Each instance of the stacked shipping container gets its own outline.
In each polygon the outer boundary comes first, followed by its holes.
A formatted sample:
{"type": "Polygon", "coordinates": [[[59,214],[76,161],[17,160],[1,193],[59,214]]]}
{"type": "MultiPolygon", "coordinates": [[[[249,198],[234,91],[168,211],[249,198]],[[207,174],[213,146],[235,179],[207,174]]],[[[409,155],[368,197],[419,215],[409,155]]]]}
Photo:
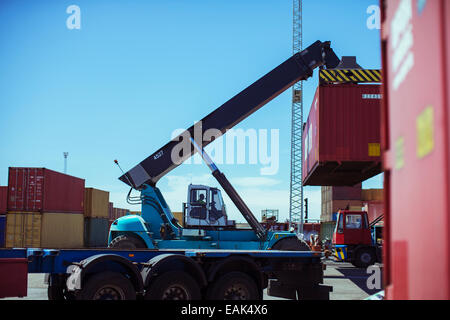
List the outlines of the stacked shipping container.
{"type": "Polygon", "coordinates": [[[336,221],[337,213],[340,210],[348,208],[349,210],[356,211],[364,210],[368,213],[369,223],[383,214],[383,189],[361,189],[361,184],[358,184],[353,187],[332,187],[328,186],[322,187],[322,206],[321,221],[325,222],[336,221]]]}
{"type": "Polygon", "coordinates": [[[322,195],[322,208],[320,220],[324,222],[334,221],[335,215],[339,210],[349,208],[361,210],[362,205],[361,198],[362,189],[361,188],[361,183],[351,187],[341,187],[323,186],[321,187],[322,195]]]}
{"type": "Polygon", "coordinates": [[[7,205],[8,211],[21,212],[34,212],[83,213],[84,209],[84,179],[74,177],[44,168],[14,168],[9,168],[8,185],[8,201],[7,205]]]}
{"type": "Polygon", "coordinates": [[[110,205],[109,198],[109,192],[91,188],[85,188],[84,199],[85,203],[84,220],[84,242],[86,247],[106,247],[107,243],[109,228],[109,210],[110,205]]]}
{"type": "Polygon", "coordinates": [[[128,209],[114,208],[113,203],[109,201],[109,192],[93,188],[84,188],[84,180],[44,168],[14,168],[9,168],[8,187],[0,187],[0,246],[13,247],[42,247],[63,248],[106,247],[110,224],[116,219],[129,213],[128,209]],[[5,240],[2,244],[2,229],[5,240]]]}
{"type": "Polygon", "coordinates": [[[5,247],[41,247],[64,248],[83,248],[83,242],[84,180],[44,168],[16,168],[10,167],[8,178],[6,229],[5,247]]]}
{"type": "Polygon", "coordinates": [[[6,224],[6,215],[5,215],[7,211],[7,186],[0,186],[0,248],[5,246],[5,242],[6,224]]]}
{"type": "Polygon", "coordinates": [[[172,212],[175,218],[176,219],[177,219],[179,224],[182,226],[184,226],[184,219],[183,212],[172,212]]]}
{"type": "Polygon", "coordinates": [[[363,210],[367,212],[369,221],[370,222],[374,221],[377,218],[383,215],[384,212],[383,189],[366,189],[362,191],[363,210]]]}

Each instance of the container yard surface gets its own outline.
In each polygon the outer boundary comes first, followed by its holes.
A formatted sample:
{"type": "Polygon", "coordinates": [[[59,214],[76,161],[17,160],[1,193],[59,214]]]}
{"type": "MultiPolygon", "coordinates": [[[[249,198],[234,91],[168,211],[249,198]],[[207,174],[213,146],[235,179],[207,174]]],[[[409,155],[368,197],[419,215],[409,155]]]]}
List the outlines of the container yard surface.
{"type": "MultiPolygon", "coordinates": [[[[367,289],[367,281],[370,275],[363,269],[354,268],[350,263],[341,263],[330,261],[326,262],[327,268],[324,272],[324,284],[333,286],[333,292],[330,293],[330,300],[362,300],[380,291],[377,289],[367,289]]],[[[21,298],[5,298],[0,300],[48,300],[47,293],[47,286],[44,282],[45,274],[29,274],[28,279],[28,293],[27,297],[21,298]]],[[[263,300],[287,300],[282,298],[272,297],[267,295],[267,290],[264,290],[263,300]]]]}

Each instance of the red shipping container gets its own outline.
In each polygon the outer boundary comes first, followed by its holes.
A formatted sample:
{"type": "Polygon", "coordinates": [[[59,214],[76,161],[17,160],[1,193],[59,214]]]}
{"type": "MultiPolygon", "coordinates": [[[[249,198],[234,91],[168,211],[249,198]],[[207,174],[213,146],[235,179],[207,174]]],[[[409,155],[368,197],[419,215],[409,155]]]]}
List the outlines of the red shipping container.
{"type": "Polygon", "coordinates": [[[358,84],[340,84],[336,85],[320,85],[317,89],[303,133],[304,150],[303,181],[304,185],[339,186],[352,186],[378,174],[381,173],[380,140],[380,116],[381,102],[380,85],[358,84]]]}
{"type": "Polygon", "coordinates": [[[369,224],[370,223],[376,219],[384,214],[384,202],[382,201],[364,201],[363,204],[364,209],[367,213],[368,215],[369,224]]]}
{"type": "Polygon", "coordinates": [[[385,211],[384,280],[387,299],[421,299],[446,300],[450,299],[450,107],[450,0],[421,1],[401,0],[386,1],[382,14],[383,24],[383,71],[384,75],[383,128],[382,149],[384,153],[383,165],[385,172],[385,211]]]}
{"type": "Polygon", "coordinates": [[[8,211],[58,212],[57,213],[84,213],[84,192],[85,180],[44,168],[21,168],[9,167],[8,202],[8,211]]]}
{"type": "Polygon", "coordinates": [[[0,214],[5,214],[7,211],[7,191],[8,187],[6,186],[0,186],[0,214]]]}
{"type": "Polygon", "coordinates": [[[329,187],[329,188],[327,192],[331,193],[329,195],[329,199],[332,200],[361,200],[362,189],[362,185],[363,184],[359,183],[354,186],[350,187],[343,186],[333,187],[329,187]]]}

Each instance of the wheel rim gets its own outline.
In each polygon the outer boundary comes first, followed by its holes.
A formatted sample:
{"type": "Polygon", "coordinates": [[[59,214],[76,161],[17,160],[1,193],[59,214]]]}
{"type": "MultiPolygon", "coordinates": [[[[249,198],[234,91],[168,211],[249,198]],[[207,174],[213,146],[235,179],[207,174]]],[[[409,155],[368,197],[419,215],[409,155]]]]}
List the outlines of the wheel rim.
{"type": "Polygon", "coordinates": [[[190,295],[188,291],[183,286],[179,285],[174,285],[169,287],[164,291],[162,296],[162,300],[189,300],[190,295]]]}
{"type": "Polygon", "coordinates": [[[235,283],[228,287],[225,291],[224,296],[224,300],[248,300],[249,295],[249,291],[248,290],[243,284],[239,283],[235,283]]]}
{"type": "Polygon", "coordinates": [[[120,287],[112,285],[108,285],[102,287],[97,290],[93,298],[93,300],[125,300],[125,294],[123,290],[120,287]]]}
{"type": "Polygon", "coordinates": [[[368,264],[371,262],[371,255],[368,253],[363,253],[360,258],[363,263],[368,264]]]}

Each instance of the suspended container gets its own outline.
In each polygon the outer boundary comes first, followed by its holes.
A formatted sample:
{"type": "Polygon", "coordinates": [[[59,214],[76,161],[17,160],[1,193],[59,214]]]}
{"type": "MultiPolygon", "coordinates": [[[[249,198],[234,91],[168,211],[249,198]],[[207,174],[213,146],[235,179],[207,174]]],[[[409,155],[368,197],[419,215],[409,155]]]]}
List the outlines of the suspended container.
{"type": "Polygon", "coordinates": [[[317,186],[353,186],[376,175],[381,172],[380,142],[380,106],[381,96],[380,85],[374,84],[326,84],[318,86],[310,111],[308,119],[303,129],[304,148],[303,171],[303,184],[317,186]]]}

